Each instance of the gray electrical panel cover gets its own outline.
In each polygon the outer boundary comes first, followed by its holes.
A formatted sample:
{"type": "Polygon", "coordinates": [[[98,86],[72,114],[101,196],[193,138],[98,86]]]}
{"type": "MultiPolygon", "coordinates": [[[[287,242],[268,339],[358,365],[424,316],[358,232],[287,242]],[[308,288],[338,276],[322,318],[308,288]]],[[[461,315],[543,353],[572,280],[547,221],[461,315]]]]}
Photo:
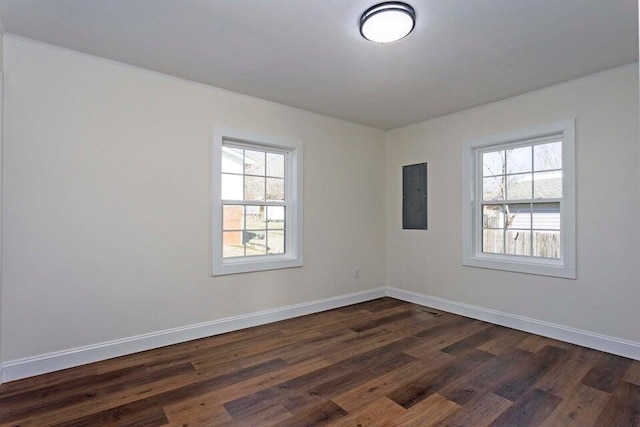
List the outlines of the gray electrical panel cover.
{"type": "Polygon", "coordinates": [[[403,229],[414,229],[427,230],[427,163],[411,165],[403,166],[403,205],[402,209],[403,229]]]}

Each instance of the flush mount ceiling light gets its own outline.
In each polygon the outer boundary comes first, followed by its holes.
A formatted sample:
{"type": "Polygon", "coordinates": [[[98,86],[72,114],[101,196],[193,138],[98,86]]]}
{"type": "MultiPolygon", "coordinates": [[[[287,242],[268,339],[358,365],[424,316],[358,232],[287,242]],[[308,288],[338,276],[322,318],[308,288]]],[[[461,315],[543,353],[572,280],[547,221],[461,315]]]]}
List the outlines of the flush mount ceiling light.
{"type": "Polygon", "coordinates": [[[368,40],[379,43],[389,43],[406,37],[414,28],[416,16],[414,8],[404,2],[391,2],[379,3],[366,10],[362,15],[360,19],[360,32],[362,36],[368,40]]]}

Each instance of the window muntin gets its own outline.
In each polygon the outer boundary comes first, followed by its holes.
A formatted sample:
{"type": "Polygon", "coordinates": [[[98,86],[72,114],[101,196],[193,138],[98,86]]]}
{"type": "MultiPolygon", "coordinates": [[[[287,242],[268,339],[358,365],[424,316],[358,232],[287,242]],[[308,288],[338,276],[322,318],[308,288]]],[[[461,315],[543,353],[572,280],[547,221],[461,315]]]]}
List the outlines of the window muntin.
{"type": "Polygon", "coordinates": [[[302,142],[297,140],[286,140],[234,130],[221,128],[214,131],[212,163],[212,275],[222,275],[302,266],[302,142]]]}
{"type": "Polygon", "coordinates": [[[467,140],[463,147],[462,190],[463,197],[462,264],[468,266],[576,279],[575,170],[575,120],[566,120],[558,122],[510,132],[467,140]]]}

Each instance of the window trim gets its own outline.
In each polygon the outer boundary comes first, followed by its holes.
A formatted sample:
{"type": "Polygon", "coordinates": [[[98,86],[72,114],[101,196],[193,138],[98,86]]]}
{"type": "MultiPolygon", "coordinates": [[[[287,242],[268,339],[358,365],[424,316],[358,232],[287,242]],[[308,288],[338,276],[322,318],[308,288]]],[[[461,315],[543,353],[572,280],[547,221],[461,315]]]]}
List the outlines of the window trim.
{"type": "Polygon", "coordinates": [[[471,139],[464,142],[462,152],[462,266],[468,266],[549,276],[576,279],[575,170],[575,118],[514,131],[471,139]],[[563,196],[561,200],[561,259],[551,259],[482,253],[480,243],[481,223],[482,219],[478,207],[482,205],[479,200],[480,180],[478,176],[480,168],[478,152],[494,147],[510,145],[527,145],[535,140],[562,133],[562,150],[563,196]]]}
{"type": "Polygon", "coordinates": [[[212,140],[211,191],[212,197],[210,222],[212,226],[210,246],[211,250],[211,275],[216,276],[279,269],[303,266],[303,163],[303,144],[301,140],[288,139],[249,132],[228,128],[214,128],[212,140]],[[224,259],[222,253],[222,213],[223,205],[220,182],[222,174],[222,152],[223,140],[240,145],[253,147],[259,150],[270,150],[283,151],[287,153],[285,171],[285,198],[287,205],[287,229],[286,233],[285,254],[241,257],[224,259]]]}

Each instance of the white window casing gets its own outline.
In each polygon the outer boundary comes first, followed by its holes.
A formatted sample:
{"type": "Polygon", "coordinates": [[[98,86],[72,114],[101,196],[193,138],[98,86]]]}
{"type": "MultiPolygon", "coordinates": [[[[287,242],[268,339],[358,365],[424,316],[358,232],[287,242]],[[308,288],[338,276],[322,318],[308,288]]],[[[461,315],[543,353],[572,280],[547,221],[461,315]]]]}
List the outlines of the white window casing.
{"type": "Polygon", "coordinates": [[[213,132],[212,149],[211,182],[212,203],[211,220],[212,227],[211,240],[212,275],[215,276],[286,268],[299,267],[303,265],[303,157],[303,143],[299,140],[286,139],[226,128],[216,128],[213,132]],[[227,201],[222,199],[222,170],[223,146],[242,149],[281,153],[285,155],[284,201],[227,201]],[[263,206],[281,206],[285,208],[286,221],[284,253],[249,256],[223,257],[223,206],[232,204],[244,206],[258,205],[263,206]]]}
{"type": "Polygon", "coordinates": [[[462,216],[462,265],[467,266],[576,279],[576,247],[575,134],[575,120],[572,119],[496,135],[487,136],[468,140],[463,144],[462,157],[462,191],[463,201],[462,216]],[[532,209],[539,201],[534,199],[535,193],[525,200],[505,200],[492,202],[483,201],[482,189],[483,167],[480,157],[483,152],[533,146],[553,139],[562,139],[562,198],[544,200],[560,204],[560,255],[556,258],[544,258],[536,256],[525,256],[483,252],[482,240],[483,226],[482,205],[503,204],[531,203],[532,209]]]}

